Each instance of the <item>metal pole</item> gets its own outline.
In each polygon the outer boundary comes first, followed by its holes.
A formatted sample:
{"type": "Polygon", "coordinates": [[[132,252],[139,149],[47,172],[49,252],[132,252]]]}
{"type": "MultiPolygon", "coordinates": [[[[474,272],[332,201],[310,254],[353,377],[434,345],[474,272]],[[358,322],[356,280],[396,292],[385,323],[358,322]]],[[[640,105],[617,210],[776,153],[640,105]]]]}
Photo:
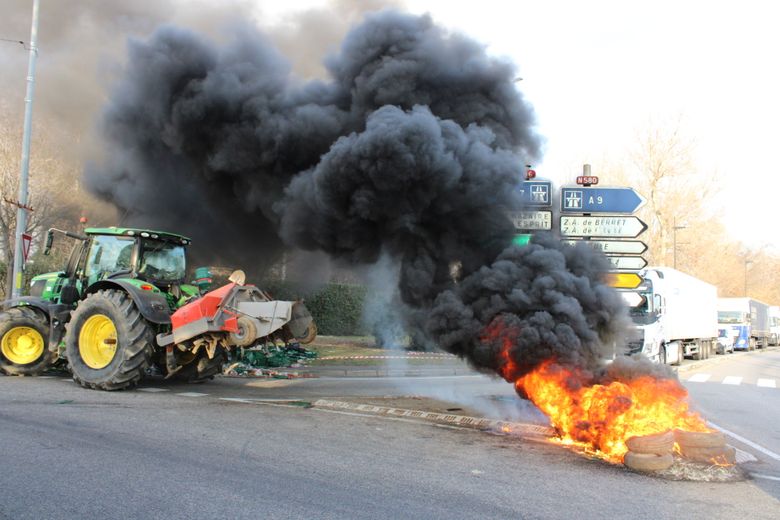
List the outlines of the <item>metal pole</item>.
{"type": "Polygon", "coordinates": [[[27,218],[26,207],[28,200],[28,184],[30,151],[32,108],[35,80],[35,67],[37,55],[37,40],[39,5],[39,0],[34,0],[30,39],[26,97],[25,98],[25,110],[20,177],[18,201],[20,205],[17,212],[17,219],[15,237],[15,249],[13,271],[13,282],[12,297],[20,297],[22,291],[23,253],[22,234],[26,231],[27,218]]]}
{"type": "Polygon", "coordinates": [[[676,269],[676,231],[677,233],[676,218],[675,220],[675,224],[673,227],[673,268],[676,269]]]}
{"type": "Polygon", "coordinates": [[[748,265],[752,263],[752,261],[746,259],[744,263],[745,264],[744,285],[744,294],[746,298],[748,295],[747,289],[748,287],[748,282],[747,278],[748,274],[748,265]]]}

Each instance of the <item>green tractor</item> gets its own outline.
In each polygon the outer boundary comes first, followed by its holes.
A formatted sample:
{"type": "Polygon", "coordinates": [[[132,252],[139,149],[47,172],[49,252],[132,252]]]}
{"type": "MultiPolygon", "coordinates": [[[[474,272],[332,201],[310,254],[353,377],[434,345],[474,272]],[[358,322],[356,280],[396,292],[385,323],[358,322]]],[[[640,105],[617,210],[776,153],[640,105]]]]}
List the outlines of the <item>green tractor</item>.
{"type": "Polygon", "coordinates": [[[130,388],[155,368],[165,376],[192,381],[203,381],[220,372],[230,348],[256,346],[267,342],[312,341],[316,335],[316,326],[302,302],[275,301],[265,292],[244,283],[243,272],[235,272],[229,284],[207,293],[211,280],[207,268],[198,268],[194,284],[186,284],[186,249],[191,240],[177,234],[147,230],[111,227],[85,229],[84,235],[55,229],[49,230],[44,254],[49,254],[55,232],[77,240],[64,270],[37,276],[31,282],[30,295],[4,302],[5,311],[0,312],[0,370],[10,375],[38,375],[62,360],[66,361],[75,381],[86,387],[108,390],[130,388]]]}

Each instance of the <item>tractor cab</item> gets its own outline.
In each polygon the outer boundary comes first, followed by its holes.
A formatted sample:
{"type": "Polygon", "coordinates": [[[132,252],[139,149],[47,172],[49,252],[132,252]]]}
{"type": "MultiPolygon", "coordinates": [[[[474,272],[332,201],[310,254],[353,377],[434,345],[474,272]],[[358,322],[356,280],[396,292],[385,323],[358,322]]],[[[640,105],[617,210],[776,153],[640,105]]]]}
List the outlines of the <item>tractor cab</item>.
{"type": "Polygon", "coordinates": [[[185,280],[186,270],[186,256],[185,249],[189,242],[187,238],[172,234],[130,229],[119,229],[115,228],[99,229],[92,228],[86,230],[89,241],[84,263],[82,278],[86,279],[86,285],[90,286],[100,280],[114,278],[130,278],[143,280],[162,288],[180,284],[185,280]]]}
{"type": "MultiPolygon", "coordinates": [[[[58,303],[71,304],[81,299],[85,292],[100,282],[111,280],[126,280],[137,286],[145,282],[166,293],[173,291],[178,300],[186,275],[186,249],[191,240],[181,235],[148,230],[110,227],[106,228],[87,228],[84,235],[68,232],[61,233],[78,241],[72,252],[64,271],[39,275],[32,280],[30,295],[58,303]]],[[[46,251],[51,247],[55,230],[50,230],[47,240],[46,251]]],[[[198,292],[194,290],[186,293],[198,292]]]]}

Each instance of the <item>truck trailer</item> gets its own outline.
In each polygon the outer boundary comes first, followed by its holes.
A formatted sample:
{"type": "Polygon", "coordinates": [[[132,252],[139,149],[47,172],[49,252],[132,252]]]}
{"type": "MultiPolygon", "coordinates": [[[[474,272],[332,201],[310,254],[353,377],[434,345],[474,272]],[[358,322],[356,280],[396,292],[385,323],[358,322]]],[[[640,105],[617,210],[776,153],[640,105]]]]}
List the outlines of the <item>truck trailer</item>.
{"type": "Polygon", "coordinates": [[[630,313],[634,326],[628,342],[629,354],[641,353],[659,363],[679,364],[683,358],[705,359],[714,353],[718,331],[717,290],[715,286],[672,268],[662,267],[650,267],[639,273],[645,281],[630,295],[626,293],[626,301],[639,304],[630,307],[630,313]]]}
{"type": "Polygon", "coordinates": [[[752,350],[768,346],[770,342],[770,324],[769,305],[754,299],[753,298],[719,298],[718,303],[718,319],[720,326],[730,332],[733,344],[734,350],[752,350]]]}

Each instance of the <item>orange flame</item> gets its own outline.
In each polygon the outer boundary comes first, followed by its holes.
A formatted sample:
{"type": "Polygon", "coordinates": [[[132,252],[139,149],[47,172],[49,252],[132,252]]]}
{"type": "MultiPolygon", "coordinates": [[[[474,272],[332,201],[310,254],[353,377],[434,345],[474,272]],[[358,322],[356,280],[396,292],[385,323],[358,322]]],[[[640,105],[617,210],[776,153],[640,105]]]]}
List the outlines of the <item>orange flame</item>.
{"type": "Polygon", "coordinates": [[[574,368],[567,368],[550,359],[524,375],[512,357],[511,350],[516,343],[519,331],[505,323],[502,319],[494,319],[484,330],[480,339],[484,342],[498,342],[497,370],[507,381],[514,382],[517,393],[528,397],[549,419],[560,435],[559,441],[566,445],[575,445],[588,452],[614,462],[621,462],[627,450],[626,440],[633,436],[649,435],[675,429],[706,432],[710,430],[701,416],[689,410],[687,390],[676,380],[658,378],[648,375],[602,384],[593,381],[590,374],[574,368]]]}
{"type": "Polygon", "coordinates": [[[688,409],[687,390],[676,380],[655,378],[651,376],[643,376],[623,382],[615,381],[608,384],[597,384],[590,382],[584,374],[576,370],[563,367],[551,361],[547,361],[515,382],[517,390],[525,393],[533,403],[549,416],[551,423],[558,431],[564,444],[575,443],[613,462],[620,462],[627,451],[625,441],[631,437],[658,433],[677,428],[688,431],[710,431],[702,417],[688,409]]]}

